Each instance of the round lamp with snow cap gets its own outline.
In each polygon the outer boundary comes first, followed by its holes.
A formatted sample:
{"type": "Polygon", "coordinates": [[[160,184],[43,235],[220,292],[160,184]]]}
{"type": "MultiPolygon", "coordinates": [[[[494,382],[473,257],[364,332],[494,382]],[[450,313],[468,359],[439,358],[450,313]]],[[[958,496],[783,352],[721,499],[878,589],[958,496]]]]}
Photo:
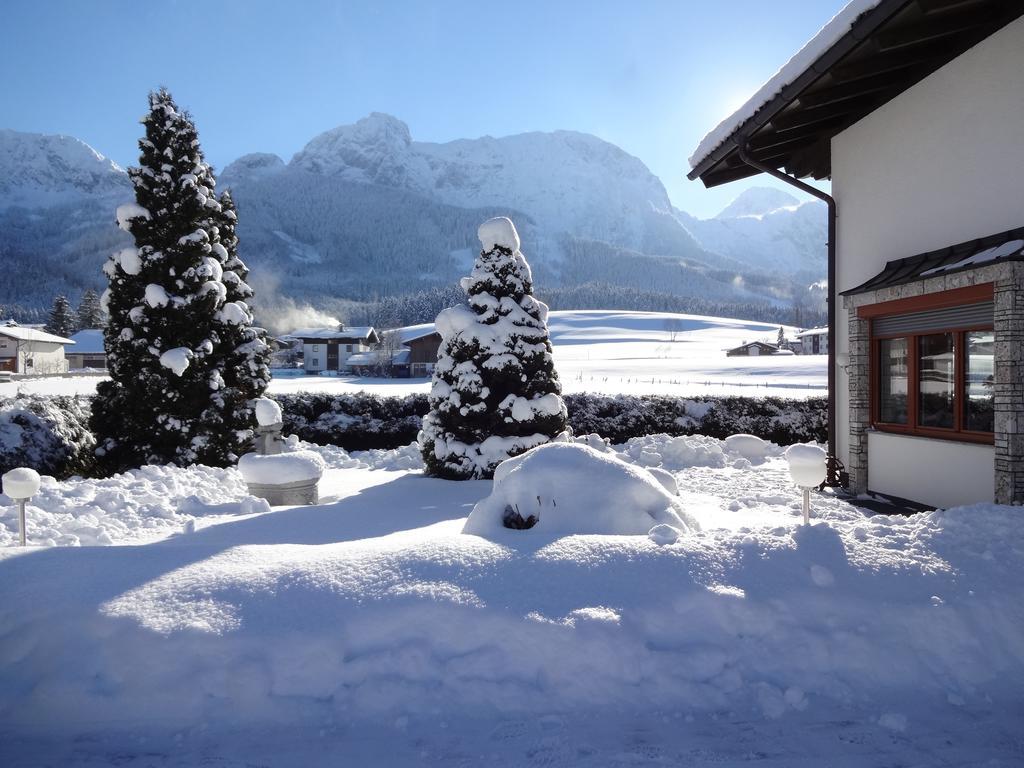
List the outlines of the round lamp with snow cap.
{"type": "Polygon", "coordinates": [[[19,511],[20,543],[23,547],[26,543],[26,531],[25,508],[27,501],[38,492],[41,484],[41,477],[36,471],[29,468],[16,468],[9,471],[2,476],[2,492],[18,504],[19,511]]]}
{"type": "Polygon", "coordinates": [[[815,444],[797,444],[789,447],[784,454],[788,462],[792,481],[803,490],[803,519],[805,525],[810,523],[810,489],[820,485],[826,479],[827,471],[827,455],[825,450],[815,444]]]}

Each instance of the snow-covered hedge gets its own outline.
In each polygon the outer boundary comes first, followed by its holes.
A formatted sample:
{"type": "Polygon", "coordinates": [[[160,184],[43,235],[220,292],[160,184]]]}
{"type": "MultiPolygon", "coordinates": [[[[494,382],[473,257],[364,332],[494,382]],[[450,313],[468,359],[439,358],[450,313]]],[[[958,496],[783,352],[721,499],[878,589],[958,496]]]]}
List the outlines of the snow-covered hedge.
{"type": "Polygon", "coordinates": [[[418,394],[401,397],[374,395],[360,392],[352,394],[333,395],[306,393],[274,395],[282,409],[285,435],[294,434],[304,441],[324,445],[337,445],[348,451],[397,448],[415,441],[420,428],[422,418],[429,410],[427,396],[418,394]]]}
{"type": "Polygon", "coordinates": [[[63,478],[75,474],[87,474],[92,467],[95,439],[88,427],[90,408],[89,398],[66,396],[25,396],[12,398],[0,398],[0,474],[19,466],[31,467],[41,473],[63,478]]]}
{"type": "MultiPolygon", "coordinates": [[[[790,400],[779,398],[712,397],[682,398],[654,396],[574,394],[565,396],[570,425],[575,435],[597,434],[617,444],[652,434],[682,435],[701,434],[722,439],[737,433],[752,434],[780,445],[826,440],[827,412],[825,399],[790,400]]],[[[348,451],[397,448],[413,443],[429,407],[426,395],[382,396],[364,393],[336,395],[299,393],[274,395],[284,413],[284,433],[310,443],[339,446],[348,451]]],[[[88,429],[90,397],[26,396],[0,400],[0,471],[23,465],[60,478],[76,474],[91,474],[94,439],[88,429]]]]}
{"type": "Polygon", "coordinates": [[[700,434],[721,439],[740,433],[750,434],[781,445],[811,441],[824,442],[827,438],[827,398],[813,398],[801,400],[779,398],[715,397],[680,398],[655,395],[636,396],[628,395],[605,396],[590,394],[573,394],[565,397],[571,427],[576,435],[596,433],[614,443],[624,443],[633,438],[653,434],[685,435],[700,434]]]}

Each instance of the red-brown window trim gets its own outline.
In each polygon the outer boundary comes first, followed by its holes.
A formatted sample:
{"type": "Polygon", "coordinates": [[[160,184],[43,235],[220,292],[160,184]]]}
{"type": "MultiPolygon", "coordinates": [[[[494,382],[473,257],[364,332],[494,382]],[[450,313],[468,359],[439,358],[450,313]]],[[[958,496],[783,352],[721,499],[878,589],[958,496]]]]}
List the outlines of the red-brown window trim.
{"type": "MultiPolygon", "coordinates": [[[[973,331],[993,331],[993,324],[963,326],[955,326],[918,333],[904,333],[875,335],[872,321],[870,341],[869,388],[871,425],[876,431],[972,443],[994,444],[994,433],[963,430],[966,384],[965,335],[973,331]],[[921,336],[936,335],[950,332],[954,339],[954,427],[952,429],[917,426],[920,383],[918,379],[918,343],[921,336]],[[907,424],[880,422],[880,340],[905,337],[908,343],[907,356],[907,424]]],[[[858,317],[871,320],[887,316],[947,308],[994,300],[994,287],[991,283],[858,307],[858,317]]]]}

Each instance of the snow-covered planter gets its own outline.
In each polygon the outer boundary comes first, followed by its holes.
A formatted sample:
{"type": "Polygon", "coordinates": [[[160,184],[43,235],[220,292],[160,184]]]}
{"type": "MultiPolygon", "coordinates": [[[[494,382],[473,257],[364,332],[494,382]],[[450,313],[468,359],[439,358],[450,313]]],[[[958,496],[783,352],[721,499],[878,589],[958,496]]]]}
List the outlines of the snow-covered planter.
{"type": "Polygon", "coordinates": [[[627,464],[611,455],[577,443],[548,443],[499,464],[495,471],[492,493],[475,505],[462,532],[491,538],[508,527],[528,528],[539,533],[561,535],[584,534],[647,535],[656,525],[667,525],[684,532],[699,530],[699,524],[686,512],[680,499],[669,492],[660,480],[643,468],[627,464]],[[518,519],[522,523],[509,525],[507,521],[518,519]],[[532,525],[526,525],[531,517],[535,518],[532,525]]]}
{"type": "Polygon", "coordinates": [[[244,454],[239,460],[238,468],[244,479],[251,495],[267,500],[271,505],[280,506],[318,503],[318,483],[326,467],[324,460],[317,453],[301,450],[277,455],[244,454]]]}

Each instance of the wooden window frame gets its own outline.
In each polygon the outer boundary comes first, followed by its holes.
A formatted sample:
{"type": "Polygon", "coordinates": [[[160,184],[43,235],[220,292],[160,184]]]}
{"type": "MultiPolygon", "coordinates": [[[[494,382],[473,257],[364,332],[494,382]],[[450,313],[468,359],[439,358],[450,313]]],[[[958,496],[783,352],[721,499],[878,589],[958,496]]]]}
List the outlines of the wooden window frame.
{"type": "Polygon", "coordinates": [[[994,323],[957,325],[921,332],[885,334],[874,334],[874,320],[883,317],[946,308],[992,300],[994,295],[992,283],[865,306],[858,309],[858,317],[871,321],[869,379],[871,425],[876,431],[971,443],[994,444],[994,433],[963,429],[966,391],[966,334],[978,331],[994,331],[994,323]],[[923,427],[918,425],[920,384],[918,358],[920,337],[941,334],[953,334],[954,368],[953,428],[923,427]],[[882,340],[907,338],[907,425],[881,421],[880,350],[882,340]]]}

